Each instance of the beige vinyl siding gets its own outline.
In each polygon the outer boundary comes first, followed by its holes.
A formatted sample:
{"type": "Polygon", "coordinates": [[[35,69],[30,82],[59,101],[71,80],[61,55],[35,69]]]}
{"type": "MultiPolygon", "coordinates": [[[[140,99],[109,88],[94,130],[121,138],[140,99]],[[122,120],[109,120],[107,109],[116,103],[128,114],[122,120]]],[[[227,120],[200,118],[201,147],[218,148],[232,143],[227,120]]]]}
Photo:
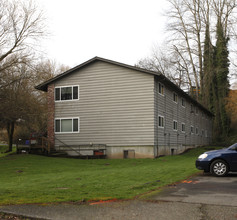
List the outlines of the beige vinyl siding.
{"type": "MultiPolygon", "coordinates": [[[[174,90],[166,85],[165,88],[165,92],[164,96],[160,95],[157,90],[156,95],[157,101],[154,102],[156,106],[155,109],[155,115],[160,115],[164,116],[164,120],[165,124],[164,128],[157,127],[157,131],[155,134],[155,139],[158,144],[158,147],[163,146],[168,146],[168,148],[177,147],[182,145],[187,146],[208,145],[211,141],[211,126],[212,122],[210,117],[208,117],[206,113],[194,104],[178,93],[176,92],[178,96],[178,101],[177,103],[173,101],[173,96],[174,90]],[[207,138],[202,135],[202,130],[209,130],[209,137],[207,138]],[[177,130],[173,130],[173,121],[177,121],[178,125],[177,130]],[[185,125],[185,132],[182,132],[182,123],[186,124],[185,125]],[[195,133],[191,134],[191,126],[195,127],[194,128],[194,132],[195,133]],[[185,101],[185,107],[182,106],[182,97],[185,101]],[[192,114],[191,110],[191,104],[193,105],[194,111],[192,114]],[[198,108],[198,114],[196,114],[195,108],[198,108]],[[198,128],[198,135],[196,135],[196,128],[198,128]]],[[[156,86],[158,89],[159,78],[156,81],[156,86]]]]}
{"type": "Polygon", "coordinates": [[[55,87],[59,86],[74,85],[79,85],[80,89],[79,94],[79,100],[64,102],[55,102],[55,118],[72,117],[80,117],[80,133],[76,134],[55,134],[55,146],[62,145],[62,142],[68,145],[99,144],[105,144],[109,146],[131,146],[154,145],[154,76],[126,68],[100,61],[97,61],[59,80],[55,83],[55,87]]]}

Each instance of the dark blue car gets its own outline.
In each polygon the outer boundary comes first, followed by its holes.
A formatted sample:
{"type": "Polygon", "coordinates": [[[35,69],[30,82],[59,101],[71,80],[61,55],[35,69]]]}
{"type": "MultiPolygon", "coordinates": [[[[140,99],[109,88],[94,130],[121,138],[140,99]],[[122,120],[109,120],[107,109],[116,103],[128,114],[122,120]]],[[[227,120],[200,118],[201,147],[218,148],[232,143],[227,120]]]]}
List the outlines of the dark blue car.
{"type": "Polygon", "coordinates": [[[231,146],[230,147],[219,150],[209,151],[204,153],[200,155],[196,161],[196,165],[197,169],[204,170],[204,172],[211,172],[213,175],[218,176],[225,176],[229,171],[236,172],[237,172],[237,143],[236,143],[231,146]]]}

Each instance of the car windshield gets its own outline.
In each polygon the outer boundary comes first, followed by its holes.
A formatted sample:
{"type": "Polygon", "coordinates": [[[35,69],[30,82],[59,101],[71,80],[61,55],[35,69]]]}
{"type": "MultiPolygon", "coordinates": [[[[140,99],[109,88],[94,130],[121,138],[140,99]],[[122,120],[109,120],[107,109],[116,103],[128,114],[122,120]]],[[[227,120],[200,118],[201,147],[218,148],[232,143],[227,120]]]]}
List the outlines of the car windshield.
{"type": "Polygon", "coordinates": [[[230,150],[236,150],[237,148],[237,143],[234,144],[227,148],[230,150]]]}

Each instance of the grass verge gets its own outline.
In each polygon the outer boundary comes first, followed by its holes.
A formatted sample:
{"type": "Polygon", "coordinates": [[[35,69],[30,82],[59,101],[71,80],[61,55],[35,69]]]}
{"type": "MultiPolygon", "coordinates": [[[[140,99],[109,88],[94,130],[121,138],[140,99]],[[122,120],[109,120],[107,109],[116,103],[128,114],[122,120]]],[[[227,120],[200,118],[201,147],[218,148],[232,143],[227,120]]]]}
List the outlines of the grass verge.
{"type": "Polygon", "coordinates": [[[130,159],[122,160],[118,159],[110,160],[85,160],[62,158],[55,158],[33,155],[11,155],[0,157],[0,205],[12,204],[35,203],[64,202],[69,201],[76,202],[90,200],[125,199],[130,199],[146,192],[154,190],[160,187],[180,181],[200,171],[195,168],[195,161],[198,155],[207,150],[206,148],[196,148],[182,155],[170,156],[163,157],[156,159],[130,159]]]}
{"type": "Polygon", "coordinates": [[[17,147],[13,146],[13,151],[12,152],[4,153],[8,150],[8,146],[4,145],[0,145],[0,157],[4,157],[8,155],[12,154],[16,152],[16,148],[17,147]]]}

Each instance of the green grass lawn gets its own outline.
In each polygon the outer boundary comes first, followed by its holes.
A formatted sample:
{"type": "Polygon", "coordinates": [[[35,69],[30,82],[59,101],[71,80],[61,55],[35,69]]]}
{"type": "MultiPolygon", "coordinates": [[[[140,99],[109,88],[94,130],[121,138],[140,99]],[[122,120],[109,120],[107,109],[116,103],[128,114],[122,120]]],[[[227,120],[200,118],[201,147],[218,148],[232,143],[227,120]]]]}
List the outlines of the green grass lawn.
{"type": "Polygon", "coordinates": [[[118,159],[110,160],[106,159],[90,160],[86,160],[63,158],[56,158],[33,155],[11,155],[0,157],[0,205],[7,204],[38,203],[43,203],[69,201],[96,200],[102,199],[103,200],[115,198],[120,199],[129,199],[146,192],[157,189],[162,186],[183,180],[189,176],[199,172],[195,167],[195,161],[198,155],[208,149],[196,148],[182,155],[162,157],[158,159],[118,159]]]}

